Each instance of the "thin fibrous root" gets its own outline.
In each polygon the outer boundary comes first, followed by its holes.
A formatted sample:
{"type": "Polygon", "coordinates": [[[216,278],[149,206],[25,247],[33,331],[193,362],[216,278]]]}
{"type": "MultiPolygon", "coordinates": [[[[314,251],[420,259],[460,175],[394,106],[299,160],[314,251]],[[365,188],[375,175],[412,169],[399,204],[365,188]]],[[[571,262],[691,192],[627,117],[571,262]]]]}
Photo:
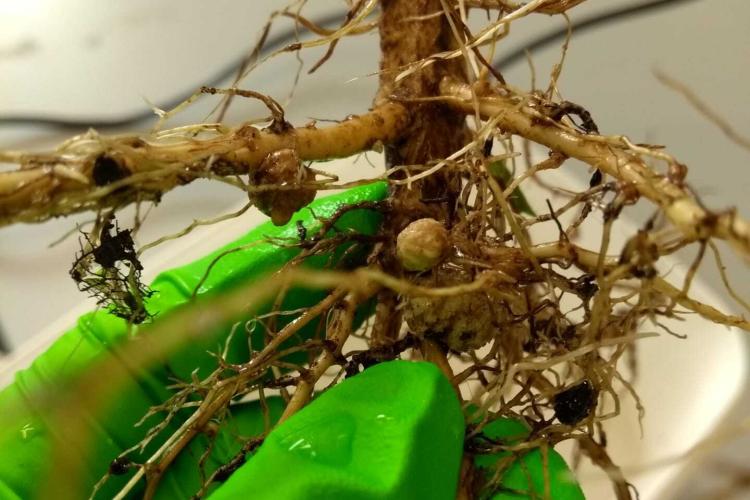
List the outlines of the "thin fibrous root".
{"type": "MultiPolygon", "coordinates": [[[[650,284],[659,293],[673,300],[678,304],[712,322],[742,329],[750,333],[750,321],[740,316],[728,315],[709,305],[688,297],[684,292],[660,277],[653,277],[650,284]]],[[[550,244],[539,245],[533,248],[532,252],[541,260],[560,257],[569,259],[578,267],[588,272],[595,272],[599,261],[599,254],[579,247],[569,243],[564,244],[554,243],[550,244]]],[[[614,269],[618,264],[618,258],[614,256],[606,256],[603,260],[603,266],[608,269],[614,269]]]]}
{"type": "MultiPolygon", "coordinates": [[[[551,15],[561,14],[583,2],[586,0],[548,0],[547,2],[543,2],[532,11],[535,13],[551,15]]],[[[501,9],[508,12],[516,11],[523,5],[506,0],[465,0],[466,6],[471,8],[488,9],[501,9]]]]}
{"type": "MultiPolygon", "coordinates": [[[[647,148],[638,147],[623,137],[613,139],[584,134],[548,121],[535,109],[531,100],[494,93],[473,99],[471,89],[463,84],[445,80],[441,84],[442,95],[451,104],[468,113],[474,113],[477,106],[483,118],[497,120],[498,128],[525,138],[588,164],[632,187],[642,196],[657,204],[672,223],[689,240],[698,240],[713,236],[728,241],[737,253],[750,260],[750,225],[733,210],[712,212],[703,207],[682,184],[681,180],[655,173],[643,160],[640,155],[648,152],[647,148]]],[[[670,163],[669,167],[684,167],[663,153],[652,152],[670,163]]]]}

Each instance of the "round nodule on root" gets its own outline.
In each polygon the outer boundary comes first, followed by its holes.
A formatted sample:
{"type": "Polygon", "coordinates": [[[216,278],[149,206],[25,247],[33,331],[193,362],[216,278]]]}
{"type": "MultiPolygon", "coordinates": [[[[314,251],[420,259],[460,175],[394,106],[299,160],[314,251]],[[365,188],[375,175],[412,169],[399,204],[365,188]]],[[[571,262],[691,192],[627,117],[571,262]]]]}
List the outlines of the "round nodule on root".
{"type": "Polygon", "coordinates": [[[408,271],[425,271],[431,269],[443,259],[450,248],[450,241],[448,232],[442,224],[434,219],[424,218],[413,222],[400,232],[397,238],[396,252],[399,263],[408,271]]]}
{"type": "Polygon", "coordinates": [[[255,192],[252,197],[259,210],[270,217],[275,225],[284,225],[290,220],[294,213],[314,200],[316,193],[316,189],[301,187],[304,183],[314,181],[315,175],[310,169],[303,165],[296,151],[292,149],[281,149],[268,154],[259,167],[251,176],[251,183],[256,186],[266,186],[263,190],[255,192]],[[272,186],[284,187],[289,186],[300,186],[296,188],[286,189],[277,189],[272,186]]]}

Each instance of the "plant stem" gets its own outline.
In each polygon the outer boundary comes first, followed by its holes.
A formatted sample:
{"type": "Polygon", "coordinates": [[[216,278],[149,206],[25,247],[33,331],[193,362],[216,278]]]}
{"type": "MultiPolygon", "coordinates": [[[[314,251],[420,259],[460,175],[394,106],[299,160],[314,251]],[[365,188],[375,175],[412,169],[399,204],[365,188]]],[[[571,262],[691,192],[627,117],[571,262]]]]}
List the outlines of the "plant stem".
{"type": "Polygon", "coordinates": [[[220,133],[208,139],[194,139],[188,135],[179,140],[160,140],[159,136],[135,137],[97,137],[98,144],[92,149],[89,139],[86,148],[74,149],[63,155],[23,155],[4,160],[19,162],[19,170],[0,173],[0,227],[16,222],[36,222],[81,211],[122,205],[135,201],[138,196],[155,199],[171,189],[201,177],[222,177],[248,174],[272,152],[287,148],[295,149],[301,161],[323,160],[353,155],[373,148],[379,143],[393,142],[409,125],[409,117],[405,107],[397,103],[384,103],[365,115],[351,117],[333,126],[322,128],[307,126],[276,133],[246,125],[220,133]],[[127,174],[124,178],[103,186],[96,186],[93,175],[95,159],[104,154],[114,154],[127,174]]]}

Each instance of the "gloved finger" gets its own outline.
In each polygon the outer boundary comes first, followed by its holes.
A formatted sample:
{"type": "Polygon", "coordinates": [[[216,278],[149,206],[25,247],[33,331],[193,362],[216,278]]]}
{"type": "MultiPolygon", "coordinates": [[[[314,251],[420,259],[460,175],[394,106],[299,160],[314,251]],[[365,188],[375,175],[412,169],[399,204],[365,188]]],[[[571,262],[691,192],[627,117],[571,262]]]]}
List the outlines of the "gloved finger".
{"type": "Polygon", "coordinates": [[[209,500],[232,500],[251,496],[254,500],[379,499],[455,499],[464,439],[464,419],[460,404],[452,386],[436,366],[430,363],[396,360],[375,365],[329,389],[270,433],[256,454],[241,467],[211,496],[209,500]]]}

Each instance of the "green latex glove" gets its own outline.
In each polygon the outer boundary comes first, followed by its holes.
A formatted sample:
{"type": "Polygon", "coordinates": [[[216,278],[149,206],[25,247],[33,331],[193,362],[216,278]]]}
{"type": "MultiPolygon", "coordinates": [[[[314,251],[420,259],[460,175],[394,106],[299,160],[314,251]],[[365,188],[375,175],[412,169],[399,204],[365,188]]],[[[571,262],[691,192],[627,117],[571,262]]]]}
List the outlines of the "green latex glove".
{"type": "MultiPolygon", "coordinates": [[[[268,435],[258,452],[212,493],[211,499],[252,497],[263,499],[324,498],[454,498],[463,443],[463,416],[450,384],[432,364],[396,361],[378,365],[333,387],[268,435]]],[[[14,384],[0,392],[0,499],[35,498],[49,462],[53,437],[43,415],[33,407],[33,396],[42,390],[56,390],[102,356],[114,356],[107,346],[128,340],[125,322],[102,311],[85,315],[28,369],[19,373],[14,384]]],[[[215,360],[206,354],[206,349],[215,349],[227,334],[229,327],[216,333],[213,344],[188,346],[167,360],[167,367],[146,372],[123,366],[129,377],[128,384],[113,391],[100,414],[90,416],[90,431],[97,448],[82,453],[80,461],[92,485],[105,473],[111,462],[122,450],[138,442],[155,418],[139,429],[132,426],[152,406],[168,398],[169,372],[187,379],[196,366],[203,375],[215,368],[215,360]]],[[[303,208],[284,228],[262,225],[238,241],[190,265],[161,274],[151,286],[156,292],[146,305],[151,313],[161,315],[187,301],[218,253],[260,241],[269,236],[289,241],[299,238],[299,220],[311,236],[321,223],[303,208]]],[[[198,290],[199,295],[216,293],[281,267],[299,252],[295,249],[264,242],[232,253],[221,259],[198,290]]],[[[207,475],[239,455],[244,439],[265,431],[265,419],[275,422],[284,408],[281,399],[269,399],[267,417],[256,401],[233,408],[232,416],[221,425],[203,467],[207,475]]],[[[201,486],[198,462],[210,442],[206,435],[198,435],[172,465],[161,482],[157,499],[189,499],[201,486]]],[[[311,206],[318,217],[330,217],[341,205],[385,198],[386,186],[377,183],[317,201],[311,206]]],[[[355,210],[341,219],[336,228],[373,235],[380,223],[379,213],[368,210],[355,210]]],[[[294,289],[282,307],[292,309],[313,305],[322,294],[294,289]]],[[[96,498],[111,498],[134,472],[124,468],[101,488],[96,498]]],[[[346,261],[341,261],[346,248],[338,248],[333,259],[346,267],[361,264],[364,251],[346,252],[346,261]]],[[[245,339],[233,346],[229,356],[239,360],[247,356],[245,339]]],[[[307,265],[320,267],[332,260],[325,256],[307,260],[307,265]]],[[[143,452],[146,457],[162,443],[158,439],[143,452]]],[[[541,466],[530,462],[529,467],[541,475],[541,466]]]]}
{"type": "MultiPolygon", "coordinates": [[[[129,367],[126,360],[119,360],[110,348],[115,344],[138,339],[130,339],[126,322],[101,310],[81,316],[76,327],[65,333],[27,369],[19,372],[14,383],[0,392],[0,498],[35,498],[48,466],[55,437],[65,440],[65,429],[49,427],[45,412],[33,406],[40,394],[59,392],[96,361],[106,358],[118,361],[126,384],[113,389],[108,401],[102,401],[101,410],[85,419],[96,448],[81,451],[80,463],[91,487],[104,475],[111,461],[122,451],[139,442],[150,427],[159,421],[161,415],[148,419],[139,429],[133,426],[151,407],[167,400],[174,375],[188,381],[194,368],[199,367],[198,376],[205,376],[216,367],[216,361],[207,351],[216,351],[224,342],[231,328],[231,322],[203,343],[191,343],[170,357],[162,367],[148,371],[129,367]]],[[[194,289],[200,297],[221,292],[276,271],[300,252],[289,244],[300,240],[302,226],[307,238],[313,237],[322,225],[321,219],[331,218],[342,206],[361,202],[383,200],[388,193],[385,183],[375,183],[315,201],[310,207],[300,210],[286,226],[278,227],[268,223],[255,228],[244,237],[189,265],[161,273],[152,284],[154,294],[145,305],[158,318],[190,300],[194,289]]],[[[357,209],[347,212],[335,223],[335,231],[373,235],[378,230],[382,216],[374,210],[357,209]]],[[[368,251],[360,245],[343,244],[330,255],[319,255],[305,260],[307,266],[322,267],[335,263],[346,268],[362,265],[368,251]]],[[[281,309],[292,310],[315,305],[326,293],[296,288],[286,295],[281,309]]],[[[227,359],[232,362],[249,359],[247,338],[236,334],[227,359]]],[[[126,475],[109,479],[96,498],[111,498],[128,479],[126,475]]],[[[164,484],[165,498],[189,498],[180,486],[186,481],[181,478],[164,484]]],[[[313,336],[317,326],[313,321],[300,335],[313,336]]],[[[157,438],[142,456],[149,456],[162,442],[157,438]]],[[[260,345],[262,330],[252,332],[253,345],[260,345]]],[[[293,318],[281,317],[279,327],[293,318]]],[[[289,359],[300,363],[303,357],[289,359]]],[[[171,433],[169,427],[162,435],[171,433]]]]}

